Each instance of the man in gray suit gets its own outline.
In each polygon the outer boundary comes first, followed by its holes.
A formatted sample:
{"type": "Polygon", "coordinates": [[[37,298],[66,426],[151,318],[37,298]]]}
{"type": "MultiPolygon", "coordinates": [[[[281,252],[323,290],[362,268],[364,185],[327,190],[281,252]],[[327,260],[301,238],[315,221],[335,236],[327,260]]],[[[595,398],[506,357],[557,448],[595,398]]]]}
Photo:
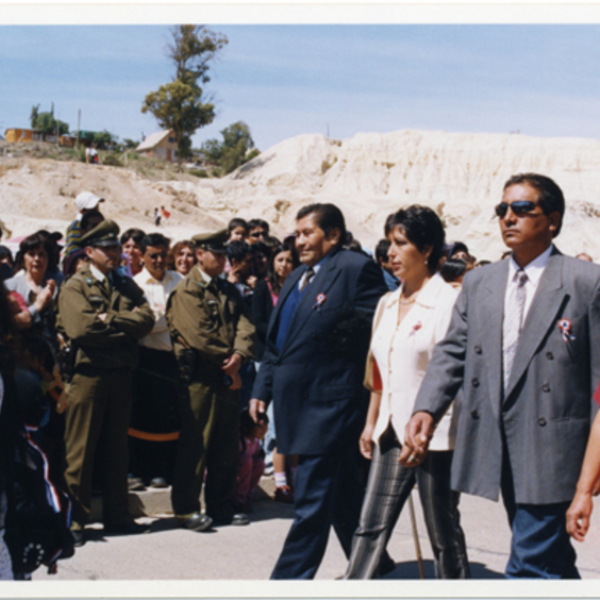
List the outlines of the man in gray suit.
{"type": "Polygon", "coordinates": [[[507,578],[578,578],[574,552],[565,529],[565,513],[574,495],[589,432],[593,393],[600,380],[600,267],[562,255],[552,242],[561,229],[565,200],[559,187],[548,177],[530,173],[511,177],[505,184],[502,201],[496,208],[503,240],[512,251],[511,258],[468,273],[456,304],[447,336],[436,348],[416,400],[413,415],[406,428],[405,445],[400,462],[409,466],[421,462],[434,427],[456,396],[457,433],[452,472],[452,486],[455,490],[497,500],[500,488],[512,530],[511,554],[506,570],[507,578]]]}

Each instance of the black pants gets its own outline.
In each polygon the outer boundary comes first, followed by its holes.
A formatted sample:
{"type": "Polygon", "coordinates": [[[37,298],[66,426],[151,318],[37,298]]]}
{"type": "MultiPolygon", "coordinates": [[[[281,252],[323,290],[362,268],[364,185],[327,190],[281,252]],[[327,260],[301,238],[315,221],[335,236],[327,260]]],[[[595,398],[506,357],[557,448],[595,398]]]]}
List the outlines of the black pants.
{"type": "Polygon", "coordinates": [[[470,577],[464,534],[460,525],[460,515],[458,510],[459,494],[450,489],[450,469],[453,451],[429,452],[424,462],[416,468],[402,467],[398,461],[402,448],[391,425],[375,447],[365,498],[362,508],[359,526],[354,535],[351,555],[345,579],[369,579],[373,578],[402,509],[416,482],[417,483],[429,537],[434,555],[436,577],[454,579],[470,577]]]}

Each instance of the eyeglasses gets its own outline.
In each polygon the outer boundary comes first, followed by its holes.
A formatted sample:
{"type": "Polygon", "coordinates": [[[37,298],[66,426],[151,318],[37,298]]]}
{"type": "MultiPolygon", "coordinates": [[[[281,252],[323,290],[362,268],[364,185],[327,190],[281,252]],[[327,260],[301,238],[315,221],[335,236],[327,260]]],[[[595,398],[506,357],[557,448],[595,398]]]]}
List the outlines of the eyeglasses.
{"type": "Polygon", "coordinates": [[[503,218],[506,214],[509,208],[510,208],[515,215],[520,216],[533,212],[538,205],[536,202],[525,200],[518,200],[511,203],[502,202],[495,207],[496,214],[499,218],[503,218]]]}
{"type": "Polygon", "coordinates": [[[167,252],[163,252],[165,251],[161,252],[153,253],[149,254],[149,258],[152,260],[157,260],[155,259],[161,258],[163,259],[167,257],[167,252]]]}

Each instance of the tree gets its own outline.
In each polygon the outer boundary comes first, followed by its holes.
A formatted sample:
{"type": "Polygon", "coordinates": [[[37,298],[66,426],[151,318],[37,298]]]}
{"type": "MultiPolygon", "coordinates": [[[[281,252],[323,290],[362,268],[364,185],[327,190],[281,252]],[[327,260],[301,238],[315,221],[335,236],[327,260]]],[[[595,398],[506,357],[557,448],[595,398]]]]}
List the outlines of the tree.
{"type": "Polygon", "coordinates": [[[219,165],[225,173],[230,173],[243,164],[258,154],[253,152],[251,157],[247,152],[255,146],[248,125],[241,121],[237,121],[219,132],[224,137],[222,142],[214,138],[206,141],[202,144],[201,149],[209,160],[219,165]]]}
{"type": "Polygon", "coordinates": [[[99,149],[106,149],[112,146],[117,143],[118,137],[114,135],[106,130],[101,131],[93,133],[93,144],[99,149]]]}
{"type": "Polygon", "coordinates": [[[198,129],[211,123],[215,116],[215,105],[208,101],[200,85],[209,82],[208,72],[209,64],[215,57],[216,53],[228,43],[227,38],[199,25],[181,25],[171,28],[172,43],[167,46],[167,55],[174,63],[176,71],[173,81],[160,86],[158,90],[147,94],[141,109],[143,113],[149,112],[155,117],[162,128],[173,131],[178,150],[178,159],[180,164],[191,155],[191,137],[198,129]]]}
{"type": "Polygon", "coordinates": [[[130,149],[136,149],[140,142],[128,138],[124,138],[123,141],[124,148],[129,150],[130,149]]]}
{"type": "Polygon", "coordinates": [[[54,105],[52,102],[50,112],[39,112],[40,105],[33,106],[30,117],[31,128],[43,134],[44,140],[46,135],[56,135],[58,130],[58,135],[68,134],[69,128],[68,123],[55,119],[54,114],[54,105]]]}

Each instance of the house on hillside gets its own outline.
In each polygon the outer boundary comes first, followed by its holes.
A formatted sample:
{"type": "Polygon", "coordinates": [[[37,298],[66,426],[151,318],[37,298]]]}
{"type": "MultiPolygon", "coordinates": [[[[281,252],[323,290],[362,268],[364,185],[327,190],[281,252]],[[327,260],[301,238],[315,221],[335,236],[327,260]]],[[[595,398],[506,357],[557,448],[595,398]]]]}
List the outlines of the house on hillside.
{"type": "Polygon", "coordinates": [[[146,156],[156,157],[171,162],[177,162],[177,145],[175,141],[174,132],[171,130],[164,130],[166,131],[157,132],[149,136],[142,142],[138,146],[135,151],[146,156]]]}
{"type": "Polygon", "coordinates": [[[14,128],[10,128],[5,130],[5,136],[6,142],[10,143],[25,142],[29,142],[33,141],[33,137],[34,131],[31,129],[14,128]]]}

